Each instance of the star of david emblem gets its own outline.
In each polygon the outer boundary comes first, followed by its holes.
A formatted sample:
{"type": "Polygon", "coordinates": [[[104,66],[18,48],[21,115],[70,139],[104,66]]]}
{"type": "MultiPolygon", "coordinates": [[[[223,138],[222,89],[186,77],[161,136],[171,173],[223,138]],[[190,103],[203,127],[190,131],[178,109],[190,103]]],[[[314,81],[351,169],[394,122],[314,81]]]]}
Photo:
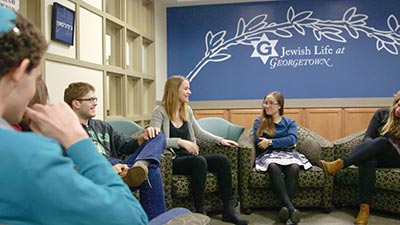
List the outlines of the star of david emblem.
{"type": "Polygon", "coordinates": [[[255,41],[251,41],[252,46],[254,47],[254,51],[252,53],[251,57],[258,57],[262,60],[264,64],[266,64],[269,58],[278,56],[278,54],[276,50],[275,49],[276,43],[277,45],[278,40],[270,40],[264,33],[260,39],[261,40],[255,41]]]}

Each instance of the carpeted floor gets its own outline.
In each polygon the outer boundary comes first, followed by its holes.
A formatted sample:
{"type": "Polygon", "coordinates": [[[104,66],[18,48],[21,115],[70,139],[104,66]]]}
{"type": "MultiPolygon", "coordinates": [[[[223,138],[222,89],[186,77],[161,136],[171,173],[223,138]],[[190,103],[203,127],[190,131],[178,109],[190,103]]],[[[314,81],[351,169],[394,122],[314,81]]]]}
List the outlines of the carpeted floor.
{"type": "MultiPolygon", "coordinates": [[[[302,218],[299,224],[308,225],[353,225],[354,220],[359,209],[353,208],[342,208],[340,209],[333,209],[330,214],[324,213],[320,210],[316,209],[300,209],[302,214],[302,218]]],[[[267,209],[263,210],[255,211],[250,215],[241,215],[250,221],[250,225],[264,225],[269,224],[274,225],[283,224],[277,222],[277,215],[278,211],[275,209],[267,209]]],[[[377,211],[372,211],[368,225],[400,225],[400,215],[399,215],[377,211]]],[[[226,223],[221,220],[222,216],[217,214],[218,215],[209,215],[212,219],[211,225],[227,225],[231,223],[226,223]]],[[[287,224],[291,224],[289,219],[287,224]]]]}

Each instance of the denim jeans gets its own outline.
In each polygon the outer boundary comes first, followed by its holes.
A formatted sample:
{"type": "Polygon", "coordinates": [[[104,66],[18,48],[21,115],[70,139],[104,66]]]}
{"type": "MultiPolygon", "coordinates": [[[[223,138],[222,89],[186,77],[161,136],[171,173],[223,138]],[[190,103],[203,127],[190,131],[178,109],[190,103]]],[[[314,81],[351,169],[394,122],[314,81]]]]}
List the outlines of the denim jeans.
{"type": "Polygon", "coordinates": [[[151,163],[148,167],[148,177],[146,181],[142,183],[139,187],[130,187],[132,191],[139,190],[140,192],[140,200],[141,204],[150,220],[166,211],[166,206],[163,185],[161,172],[159,166],[162,152],[165,148],[166,144],[165,136],[161,133],[155,137],[148,140],[137,148],[134,152],[122,162],[126,164],[130,167],[138,160],[147,160],[151,163]]]}
{"type": "Polygon", "coordinates": [[[388,138],[384,137],[379,137],[372,140],[367,141],[360,144],[355,147],[347,154],[343,158],[344,162],[344,166],[347,167],[353,164],[359,166],[359,174],[358,178],[359,184],[359,195],[361,203],[371,204],[371,203],[375,188],[376,176],[376,168],[400,168],[400,156],[394,146],[389,142],[388,138]]]}
{"type": "Polygon", "coordinates": [[[174,208],[160,215],[149,221],[149,225],[163,225],[167,223],[171,220],[178,216],[191,213],[191,211],[185,208],[174,208]]]}

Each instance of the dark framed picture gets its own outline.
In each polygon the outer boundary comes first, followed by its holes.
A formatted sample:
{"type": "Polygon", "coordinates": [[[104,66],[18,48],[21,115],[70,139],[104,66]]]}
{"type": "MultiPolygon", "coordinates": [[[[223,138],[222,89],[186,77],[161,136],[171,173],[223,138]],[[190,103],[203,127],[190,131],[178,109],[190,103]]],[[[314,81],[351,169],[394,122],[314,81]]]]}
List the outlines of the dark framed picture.
{"type": "Polygon", "coordinates": [[[73,45],[74,38],[75,22],[75,12],[72,10],[56,2],[53,3],[52,12],[52,18],[51,35],[51,39],[57,41],[70,45],[73,45]]]}

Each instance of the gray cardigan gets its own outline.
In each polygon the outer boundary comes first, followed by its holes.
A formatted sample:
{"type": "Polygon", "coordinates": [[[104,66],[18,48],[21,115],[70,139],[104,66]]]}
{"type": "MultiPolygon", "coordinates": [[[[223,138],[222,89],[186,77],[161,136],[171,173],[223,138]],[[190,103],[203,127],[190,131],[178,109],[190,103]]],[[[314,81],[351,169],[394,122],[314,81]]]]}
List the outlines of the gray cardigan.
{"type": "MultiPolygon", "coordinates": [[[[170,120],[166,112],[164,107],[159,105],[153,110],[151,122],[150,126],[160,128],[161,132],[163,132],[165,136],[167,141],[166,148],[179,148],[178,141],[179,143],[180,138],[170,138],[170,120]]],[[[201,128],[194,116],[192,109],[187,105],[188,121],[189,135],[190,141],[196,143],[196,138],[204,141],[217,144],[223,138],[212,134],[208,132],[201,128]]]]}

